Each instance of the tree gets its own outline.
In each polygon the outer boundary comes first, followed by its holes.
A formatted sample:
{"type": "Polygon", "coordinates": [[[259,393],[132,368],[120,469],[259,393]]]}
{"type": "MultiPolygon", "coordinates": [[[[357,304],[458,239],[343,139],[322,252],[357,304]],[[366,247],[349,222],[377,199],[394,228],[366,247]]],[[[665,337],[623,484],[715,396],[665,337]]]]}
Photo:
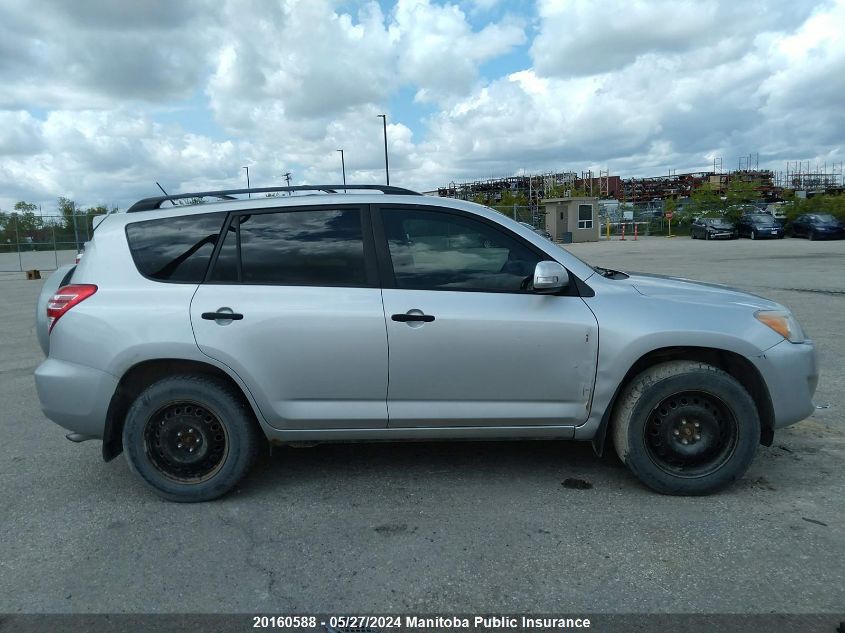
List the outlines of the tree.
{"type": "Polygon", "coordinates": [[[730,181],[726,192],[727,202],[728,205],[742,204],[750,203],[760,199],[760,194],[758,186],[753,182],[747,181],[737,177],[733,177],[730,181]]]}
{"type": "Polygon", "coordinates": [[[725,208],[725,202],[721,199],[720,192],[710,183],[706,183],[693,191],[691,195],[691,201],[690,208],[695,215],[717,215],[725,208]]]}
{"type": "Polygon", "coordinates": [[[30,212],[34,213],[38,208],[36,204],[23,201],[18,201],[14,206],[15,211],[22,213],[30,212]]]}

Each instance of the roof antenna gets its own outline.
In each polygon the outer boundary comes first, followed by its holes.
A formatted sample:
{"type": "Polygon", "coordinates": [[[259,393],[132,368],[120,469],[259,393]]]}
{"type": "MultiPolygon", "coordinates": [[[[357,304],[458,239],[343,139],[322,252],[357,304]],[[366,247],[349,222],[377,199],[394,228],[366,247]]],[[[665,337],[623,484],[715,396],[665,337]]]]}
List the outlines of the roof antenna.
{"type": "Polygon", "coordinates": [[[173,200],[169,198],[169,195],[157,181],[156,180],[156,184],[160,190],[164,193],[164,195],[168,197],[169,200],[173,206],[177,206],[173,200]]]}

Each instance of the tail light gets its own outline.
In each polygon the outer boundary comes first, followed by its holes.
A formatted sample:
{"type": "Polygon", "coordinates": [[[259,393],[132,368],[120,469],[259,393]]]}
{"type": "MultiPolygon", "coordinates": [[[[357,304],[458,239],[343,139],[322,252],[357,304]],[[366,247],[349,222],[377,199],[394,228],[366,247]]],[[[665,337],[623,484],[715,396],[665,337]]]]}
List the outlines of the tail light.
{"type": "Polygon", "coordinates": [[[51,297],[47,305],[48,327],[48,332],[51,332],[57,321],[74,306],[96,293],[97,289],[97,285],[85,284],[76,284],[74,285],[68,285],[58,289],[55,294],[51,297]]]}

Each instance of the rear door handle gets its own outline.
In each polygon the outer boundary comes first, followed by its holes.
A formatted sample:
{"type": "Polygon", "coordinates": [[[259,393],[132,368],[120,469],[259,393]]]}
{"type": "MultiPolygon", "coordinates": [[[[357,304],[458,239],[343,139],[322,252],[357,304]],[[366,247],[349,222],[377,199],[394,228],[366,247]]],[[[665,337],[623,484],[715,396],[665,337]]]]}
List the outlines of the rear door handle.
{"type": "Polygon", "coordinates": [[[205,312],[201,314],[202,319],[209,320],[243,320],[243,314],[236,313],[230,312],[223,312],[219,311],[217,312],[205,312]]]}
{"type": "Polygon", "coordinates": [[[417,314],[407,314],[404,313],[400,314],[393,314],[391,317],[393,321],[402,322],[432,322],[436,319],[433,315],[417,314]]]}

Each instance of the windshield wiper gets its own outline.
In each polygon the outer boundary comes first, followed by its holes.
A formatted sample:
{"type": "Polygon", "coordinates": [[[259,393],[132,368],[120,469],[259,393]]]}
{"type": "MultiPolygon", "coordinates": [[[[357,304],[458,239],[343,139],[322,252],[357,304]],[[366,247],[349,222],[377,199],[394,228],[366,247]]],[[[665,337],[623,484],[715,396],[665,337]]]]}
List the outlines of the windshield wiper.
{"type": "Polygon", "coordinates": [[[629,276],[627,274],[621,271],[611,269],[598,266],[593,266],[594,270],[606,278],[616,278],[618,275],[622,278],[626,278],[629,276]]]}

